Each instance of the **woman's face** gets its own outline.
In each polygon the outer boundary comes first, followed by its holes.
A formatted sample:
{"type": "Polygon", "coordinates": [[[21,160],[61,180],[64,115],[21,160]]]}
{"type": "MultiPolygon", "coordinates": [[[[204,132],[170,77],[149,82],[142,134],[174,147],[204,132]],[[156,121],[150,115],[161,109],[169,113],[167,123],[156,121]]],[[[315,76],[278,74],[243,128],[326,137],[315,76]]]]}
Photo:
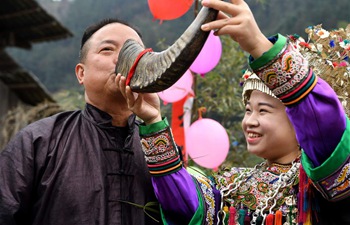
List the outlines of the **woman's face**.
{"type": "Polygon", "coordinates": [[[298,145],[296,138],[294,129],[286,113],[284,105],[278,100],[260,91],[254,90],[246,104],[245,113],[242,123],[242,126],[247,144],[248,151],[260,157],[267,159],[272,162],[284,163],[288,163],[294,160],[297,155],[299,154],[298,145]]]}

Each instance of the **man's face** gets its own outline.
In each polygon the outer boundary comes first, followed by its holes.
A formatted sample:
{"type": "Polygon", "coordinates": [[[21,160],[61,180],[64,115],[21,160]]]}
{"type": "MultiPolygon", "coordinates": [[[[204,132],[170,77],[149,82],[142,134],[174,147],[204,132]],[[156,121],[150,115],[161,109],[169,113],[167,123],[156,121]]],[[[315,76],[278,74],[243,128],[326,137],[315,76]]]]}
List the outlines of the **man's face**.
{"type": "Polygon", "coordinates": [[[118,56],[121,49],[126,40],[133,39],[142,44],[142,41],[136,31],[125,25],[118,23],[112,23],[103,27],[93,34],[85,44],[84,48],[87,48],[85,60],[76,66],[76,72],[79,82],[84,85],[85,89],[86,101],[94,105],[101,101],[108,101],[109,98],[116,98],[119,94],[116,87],[115,80],[116,75],[115,70],[116,64],[118,60],[118,56]]]}

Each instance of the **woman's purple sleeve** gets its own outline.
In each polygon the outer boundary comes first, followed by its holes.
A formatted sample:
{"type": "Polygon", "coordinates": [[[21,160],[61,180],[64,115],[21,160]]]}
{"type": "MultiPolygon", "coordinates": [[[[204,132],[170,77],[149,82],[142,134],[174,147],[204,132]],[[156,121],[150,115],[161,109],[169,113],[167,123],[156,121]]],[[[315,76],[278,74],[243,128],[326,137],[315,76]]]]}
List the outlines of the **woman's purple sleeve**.
{"type": "Polygon", "coordinates": [[[318,77],[318,81],[311,93],[297,105],[287,108],[287,112],[295,128],[299,143],[307,155],[316,167],[322,164],[332,153],[338,144],[346,127],[346,118],[344,110],[335,92],[325,81],[318,77]]]}
{"type": "Polygon", "coordinates": [[[190,218],[194,215],[199,205],[198,198],[196,190],[196,185],[190,174],[188,173],[186,169],[182,168],[182,169],[176,172],[169,175],[158,177],[152,177],[153,186],[157,198],[164,211],[169,211],[174,213],[180,215],[190,218]]]}

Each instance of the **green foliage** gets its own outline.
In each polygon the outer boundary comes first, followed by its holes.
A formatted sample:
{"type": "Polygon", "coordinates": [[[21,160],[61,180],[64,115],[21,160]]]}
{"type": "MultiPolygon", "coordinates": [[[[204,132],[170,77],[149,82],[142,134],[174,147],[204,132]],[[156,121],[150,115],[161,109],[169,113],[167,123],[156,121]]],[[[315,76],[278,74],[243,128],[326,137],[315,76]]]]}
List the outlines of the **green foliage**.
{"type": "Polygon", "coordinates": [[[330,30],[338,28],[341,26],[346,27],[341,24],[350,23],[349,11],[350,13],[350,1],[346,0],[324,0],[320,1],[308,0],[295,0],[291,1],[275,0],[264,0],[263,4],[255,0],[247,0],[247,2],[250,6],[254,14],[256,20],[265,35],[269,36],[280,32],[283,35],[296,33],[304,37],[306,37],[304,30],[309,26],[315,26],[313,25],[323,24],[323,26],[326,30],[330,30]]]}
{"type": "Polygon", "coordinates": [[[84,96],[81,91],[73,90],[62,90],[60,91],[55,93],[53,97],[61,107],[62,109],[67,110],[73,110],[82,109],[85,107],[85,103],[84,96]]]}

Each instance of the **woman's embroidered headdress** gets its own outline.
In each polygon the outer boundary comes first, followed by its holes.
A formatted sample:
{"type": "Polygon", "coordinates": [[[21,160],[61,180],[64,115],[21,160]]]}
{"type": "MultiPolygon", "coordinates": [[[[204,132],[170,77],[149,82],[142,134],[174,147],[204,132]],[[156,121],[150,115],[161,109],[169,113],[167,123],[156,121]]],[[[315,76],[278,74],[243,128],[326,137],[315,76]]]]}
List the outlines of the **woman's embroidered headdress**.
{"type": "Polygon", "coordinates": [[[290,40],[294,43],[295,47],[299,50],[304,57],[308,59],[309,65],[313,70],[313,72],[327,82],[334,90],[337,94],[347,114],[350,115],[350,66],[349,62],[350,50],[350,24],[345,29],[341,28],[336,30],[328,31],[322,28],[322,25],[318,25],[313,27],[308,27],[305,31],[308,35],[308,40],[306,41],[298,35],[293,35],[289,36],[290,40]]]}
{"type": "Polygon", "coordinates": [[[246,104],[250,97],[251,92],[254,90],[258,90],[275,98],[277,98],[272,92],[261,80],[257,75],[252,72],[248,70],[246,70],[243,76],[244,84],[243,82],[242,98],[244,105],[246,104]]]}
{"type": "MultiPolygon", "coordinates": [[[[309,27],[305,30],[308,35],[308,40],[306,41],[298,35],[290,35],[289,38],[294,45],[308,61],[315,74],[324,80],[334,89],[343,105],[344,108],[348,116],[350,115],[350,66],[349,62],[350,50],[350,23],[345,29],[341,28],[336,30],[328,31],[323,29],[321,25],[318,25],[313,27],[309,27]]],[[[243,78],[244,82],[242,95],[244,104],[247,101],[252,90],[259,90],[274,97],[276,97],[264,83],[253,73],[248,70],[244,73],[243,78]]]]}

